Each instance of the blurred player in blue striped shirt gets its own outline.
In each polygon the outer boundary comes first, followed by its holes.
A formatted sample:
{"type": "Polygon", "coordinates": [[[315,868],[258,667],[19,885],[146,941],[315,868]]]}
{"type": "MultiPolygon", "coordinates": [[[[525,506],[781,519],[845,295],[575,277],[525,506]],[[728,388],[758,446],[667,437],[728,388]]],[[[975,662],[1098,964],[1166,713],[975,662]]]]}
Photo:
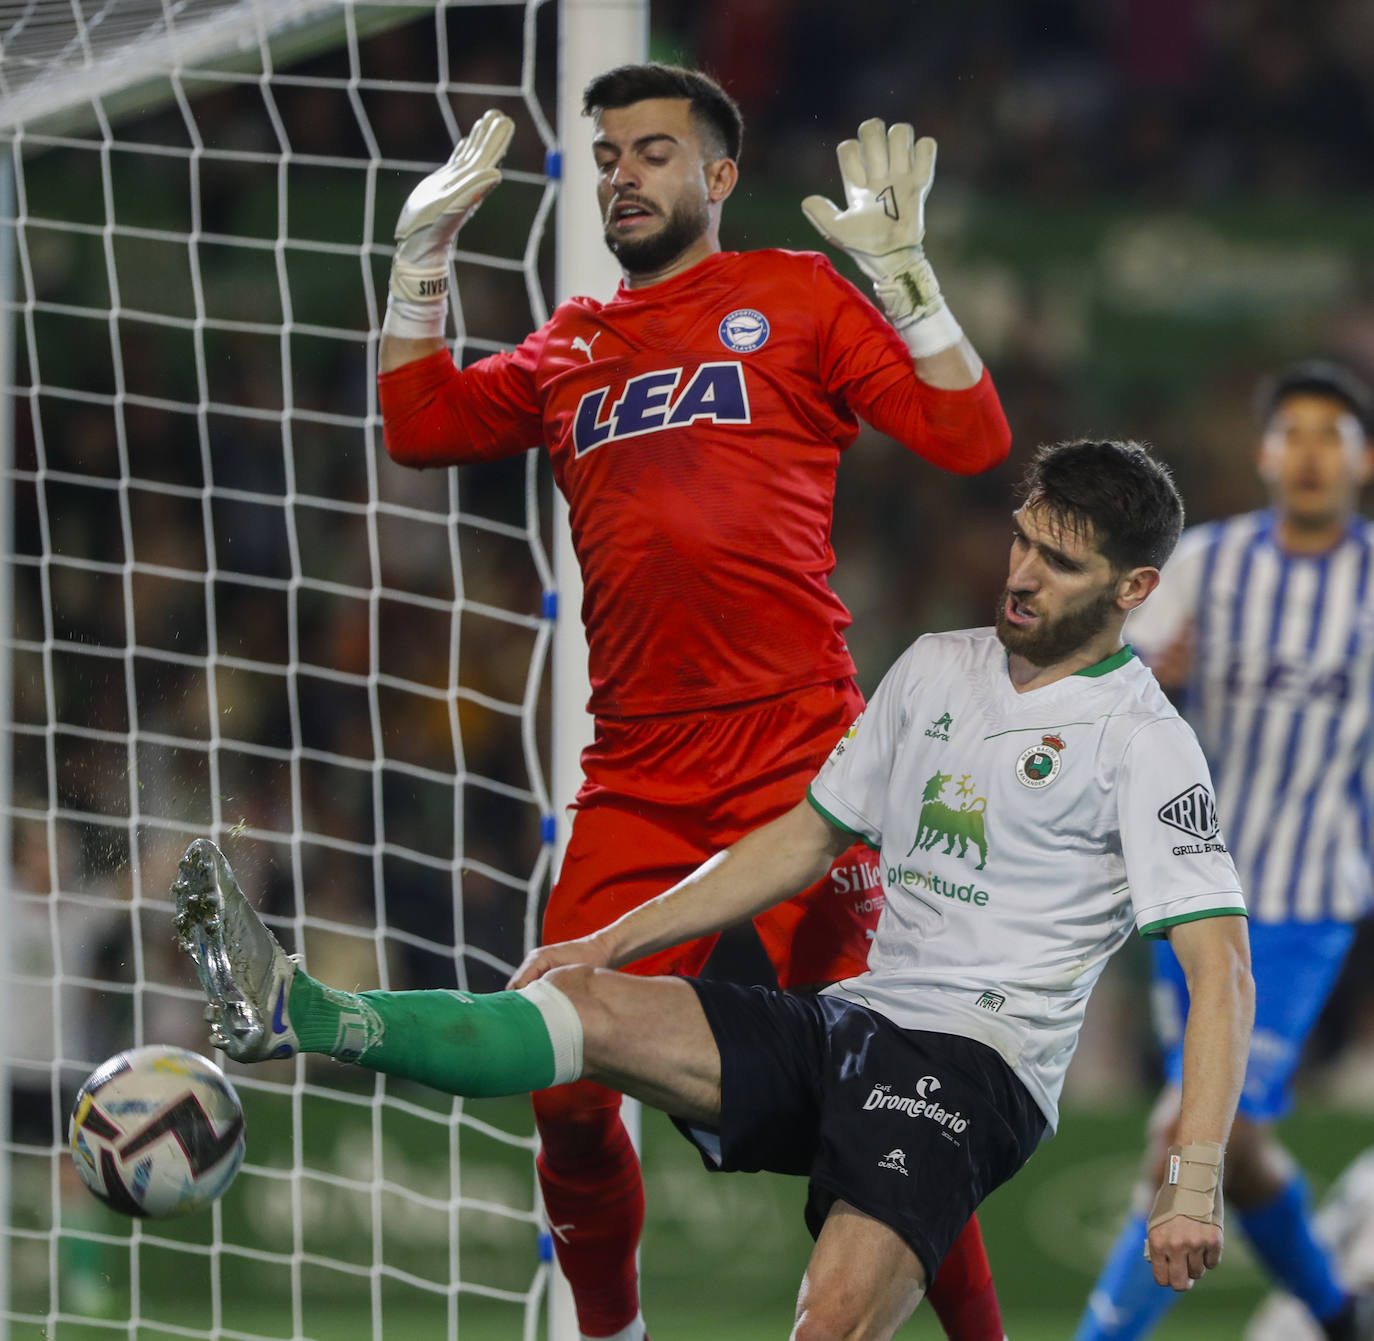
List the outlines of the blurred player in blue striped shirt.
{"type": "MultiPolygon", "coordinates": [[[[1374,810],[1374,526],[1357,513],[1359,492],[1374,472],[1374,392],[1347,369],[1315,360],[1286,368],[1260,389],[1263,430],[1257,467],[1272,496],[1271,508],[1192,528],[1184,534],[1151,601],[1128,621],[1126,634],[1165,688],[1176,693],[1209,758],[1221,821],[1249,906],[1257,1011],[1245,1086],[1226,1155],[1225,1192],[1260,1259],[1278,1283],[1302,1300],[1331,1341],[1374,1339],[1374,1299],[1347,1291],[1329,1254],[1312,1233],[1304,1179],[1272,1128],[1291,1105],[1291,1085],[1304,1045],[1347,956],[1357,922],[1372,906],[1371,835],[1374,810]]],[[[1138,1199],[1093,1291],[1074,1341],[1131,1341],[1146,1336],[1178,1295],[1157,1286],[1141,1251],[1146,1216],[1138,1199]]],[[[1168,1082],[1152,1120],[1155,1160],[1141,1184],[1157,1187],[1177,1110],[1187,992],[1167,942],[1154,947],[1156,1013],[1168,1082]]]]}

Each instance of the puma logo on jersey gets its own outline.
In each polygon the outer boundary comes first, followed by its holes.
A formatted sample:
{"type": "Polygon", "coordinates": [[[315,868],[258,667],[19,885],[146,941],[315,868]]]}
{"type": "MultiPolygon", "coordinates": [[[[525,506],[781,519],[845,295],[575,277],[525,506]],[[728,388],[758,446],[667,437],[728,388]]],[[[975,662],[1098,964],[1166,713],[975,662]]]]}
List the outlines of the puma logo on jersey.
{"type": "Polygon", "coordinates": [[[573,434],[575,453],[580,456],[606,443],[685,426],[703,418],[719,423],[750,424],[750,407],[740,362],[703,363],[694,369],[679,391],[679,384],[688,370],[683,368],[656,370],[629,379],[608,413],[602,413],[612,388],[604,386],[582,395],[574,417],[573,434]]]}
{"type": "Polygon", "coordinates": [[[579,336],[574,338],[571,343],[571,347],[574,352],[584,352],[589,362],[593,359],[593,346],[602,333],[598,331],[592,337],[590,342],[579,336]]]}

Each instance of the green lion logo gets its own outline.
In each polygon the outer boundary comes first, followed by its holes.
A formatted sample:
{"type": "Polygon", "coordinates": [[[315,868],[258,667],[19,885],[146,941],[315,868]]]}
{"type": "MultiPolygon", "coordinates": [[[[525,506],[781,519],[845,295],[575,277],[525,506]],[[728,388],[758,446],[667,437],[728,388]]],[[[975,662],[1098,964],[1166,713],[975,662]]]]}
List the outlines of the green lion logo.
{"type": "Polygon", "coordinates": [[[918,850],[929,851],[942,838],[946,838],[945,855],[954,855],[954,844],[959,843],[958,858],[966,858],[970,844],[977,848],[980,858],[975,870],[985,868],[988,852],[985,826],[986,798],[973,795],[974,787],[970,776],[964,775],[956,786],[957,795],[966,799],[956,810],[940,799],[945,786],[952,780],[952,776],[937,772],[924,786],[918,832],[908,856],[918,850]]]}

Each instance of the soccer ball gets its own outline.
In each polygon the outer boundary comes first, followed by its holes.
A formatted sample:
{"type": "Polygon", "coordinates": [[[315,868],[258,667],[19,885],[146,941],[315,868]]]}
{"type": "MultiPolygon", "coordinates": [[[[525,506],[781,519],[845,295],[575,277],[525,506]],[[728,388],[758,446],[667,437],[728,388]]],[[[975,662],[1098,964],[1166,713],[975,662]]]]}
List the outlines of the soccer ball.
{"type": "Polygon", "coordinates": [[[125,1051],[107,1060],[88,1077],[77,1094],[69,1125],[69,1146],[78,1174],[89,1189],[111,1208],[133,1217],[172,1217],[203,1209],[221,1195],[236,1175],[245,1151],[244,1118],[238,1095],[221,1070],[201,1055],[176,1047],[153,1045],[125,1051]]]}

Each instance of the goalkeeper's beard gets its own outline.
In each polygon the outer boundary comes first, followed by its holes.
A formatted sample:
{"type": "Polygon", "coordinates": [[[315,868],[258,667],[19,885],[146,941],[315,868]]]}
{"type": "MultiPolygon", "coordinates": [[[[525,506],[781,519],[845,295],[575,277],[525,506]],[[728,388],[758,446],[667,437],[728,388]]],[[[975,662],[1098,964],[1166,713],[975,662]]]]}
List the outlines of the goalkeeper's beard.
{"type": "Polygon", "coordinates": [[[632,276],[654,275],[664,270],[706,232],[709,225],[709,212],[705,202],[679,201],[673,207],[658,230],[645,237],[617,237],[609,223],[604,234],[607,247],[617,259],[625,273],[632,276]]]}

